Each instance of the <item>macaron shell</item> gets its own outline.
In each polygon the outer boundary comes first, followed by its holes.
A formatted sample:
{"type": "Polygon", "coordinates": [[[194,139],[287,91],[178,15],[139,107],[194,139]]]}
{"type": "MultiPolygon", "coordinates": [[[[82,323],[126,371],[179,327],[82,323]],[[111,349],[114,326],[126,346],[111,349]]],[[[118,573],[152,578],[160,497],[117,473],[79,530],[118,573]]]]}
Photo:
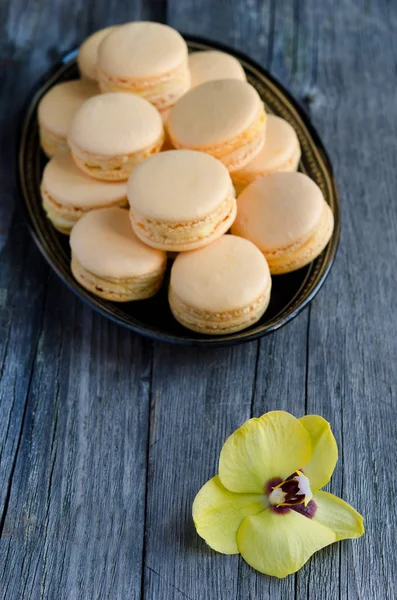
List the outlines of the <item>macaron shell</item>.
{"type": "Polygon", "coordinates": [[[136,22],[120,26],[106,38],[99,47],[98,60],[99,68],[115,76],[134,79],[156,78],[176,68],[187,59],[187,46],[181,35],[171,27],[159,23],[147,22],[136,22]]]}
{"type": "Polygon", "coordinates": [[[69,136],[70,144],[74,144],[88,152],[99,155],[106,156],[129,154],[140,150],[153,144],[164,135],[162,122],[160,114],[150,103],[136,95],[127,93],[105,93],[90,99],[83,104],[76,113],[71,124],[69,136]]]}
{"type": "Polygon", "coordinates": [[[168,108],[161,111],[160,110],[160,115],[162,119],[163,124],[166,125],[170,112],[170,110],[172,109],[168,108]]]}
{"type": "Polygon", "coordinates": [[[259,177],[275,171],[295,171],[298,166],[301,154],[299,141],[295,131],[291,125],[283,119],[274,115],[268,114],[266,130],[266,141],[261,150],[252,161],[247,164],[244,168],[239,171],[233,173],[233,180],[250,182],[259,177]]]}
{"type": "Polygon", "coordinates": [[[99,207],[127,197],[127,186],[125,182],[117,183],[109,183],[99,181],[85,175],[82,171],[78,169],[69,153],[58,153],[48,162],[43,172],[42,185],[53,200],[60,204],[75,207],[87,208],[94,207],[99,207]]]}
{"type": "Polygon", "coordinates": [[[210,214],[215,210],[229,197],[234,195],[234,191],[229,173],[225,166],[216,159],[204,153],[188,150],[170,150],[156,155],[148,159],[136,167],[129,179],[127,191],[131,208],[134,213],[150,218],[172,222],[188,221],[201,218],[210,214]]]}
{"type": "Polygon", "coordinates": [[[232,227],[232,233],[248,239],[255,243],[264,253],[282,251],[287,248],[304,243],[314,232],[319,225],[324,205],[324,199],[320,188],[308,177],[301,173],[280,172],[270,174],[251,183],[238,198],[238,210],[236,220],[232,227]]]}
{"type": "Polygon", "coordinates": [[[235,219],[237,211],[236,201],[234,197],[230,197],[215,213],[202,221],[195,221],[180,223],[173,226],[162,222],[140,220],[130,211],[131,224],[138,237],[146,244],[154,248],[161,249],[168,252],[185,252],[204,247],[218,239],[229,230],[235,219]]]}
{"type": "MultiPolygon", "coordinates": [[[[68,216],[64,216],[64,211],[60,210],[53,210],[53,205],[48,202],[48,198],[42,191],[42,205],[47,217],[50,221],[52,225],[56,230],[65,235],[69,235],[73,225],[77,222],[78,218],[75,214],[72,219],[68,216]]],[[[79,215],[80,218],[82,215],[79,215]]]]}
{"type": "Polygon", "coordinates": [[[248,307],[226,313],[211,313],[195,310],[181,302],[171,287],[169,291],[169,304],[172,312],[176,320],[189,329],[202,334],[213,335],[227,335],[248,328],[257,322],[265,312],[270,302],[270,285],[268,290],[248,307]]]}
{"type": "Polygon", "coordinates": [[[226,53],[218,51],[200,51],[189,54],[189,68],[191,76],[191,88],[209,81],[224,79],[234,79],[246,81],[246,76],[243,68],[238,60],[232,56],[226,53]]]}
{"type": "Polygon", "coordinates": [[[172,140],[178,145],[202,150],[209,146],[224,143],[241,134],[255,122],[263,108],[262,101],[254,88],[246,82],[233,79],[225,79],[201,84],[188,92],[175,104],[170,113],[167,123],[167,127],[172,140]]]}
{"type": "Polygon", "coordinates": [[[164,273],[164,265],[157,271],[141,277],[132,277],[128,279],[119,280],[112,278],[102,278],[97,276],[83,267],[72,253],[71,269],[75,278],[83,287],[99,297],[116,302],[127,302],[146,299],[155,295],[161,287],[164,273]]]}
{"type": "Polygon", "coordinates": [[[164,252],[147,247],[137,238],[130,225],[128,210],[120,208],[107,208],[88,212],[73,228],[70,237],[70,244],[73,254],[77,260],[84,268],[98,277],[116,279],[125,279],[147,275],[152,272],[157,272],[165,264],[166,256],[164,252]]]}
{"type": "Polygon", "coordinates": [[[251,132],[239,137],[244,138],[241,140],[235,139],[234,143],[234,147],[227,152],[222,152],[219,158],[227,168],[229,172],[233,175],[235,171],[241,170],[244,166],[255,158],[255,157],[261,150],[266,141],[265,133],[266,129],[266,122],[264,117],[251,132]]]}
{"type": "Polygon", "coordinates": [[[38,116],[39,124],[55,134],[64,138],[68,135],[69,129],[73,118],[76,112],[79,108],[86,100],[99,93],[99,89],[96,83],[85,80],[74,80],[55,85],[46,93],[40,101],[38,108],[38,116]]]}
{"type": "Polygon", "coordinates": [[[181,302],[200,310],[215,313],[232,311],[251,304],[269,290],[270,278],[269,268],[263,255],[250,241],[230,235],[225,235],[213,243],[199,250],[178,255],[173,264],[171,272],[170,286],[181,302]]]}
{"type": "Polygon", "coordinates": [[[122,182],[126,181],[135,167],[149,157],[161,151],[164,140],[164,134],[159,139],[151,145],[141,150],[120,155],[106,156],[96,154],[88,152],[75,145],[70,139],[69,144],[73,158],[78,168],[91,177],[102,181],[113,182],[122,182]]]}
{"type": "Polygon", "coordinates": [[[79,207],[68,204],[61,204],[55,201],[47,191],[45,187],[42,184],[41,189],[42,205],[48,218],[56,229],[64,234],[69,235],[71,230],[77,221],[83,217],[89,210],[93,210],[99,208],[115,206],[126,207],[127,205],[127,199],[125,198],[113,200],[108,202],[104,205],[99,202],[95,205],[83,207],[79,207]]]}
{"type": "Polygon", "coordinates": [[[66,137],[59,136],[47,129],[41,124],[39,128],[40,145],[42,149],[48,158],[50,158],[58,152],[68,152],[69,150],[67,143],[66,137]]]}
{"type": "Polygon", "coordinates": [[[95,32],[84,41],[80,47],[77,59],[78,66],[82,77],[95,81],[97,80],[97,62],[99,46],[109,33],[114,30],[117,26],[110,26],[95,32]]]}
{"type": "Polygon", "coordinates": [[[267,254],[267,259],[271,273],[275,275],[291,272],[301,268],[314,260],[324,250],[332,235],[334,227],[334,217],[331,208],[324,201],[323,213],[318,227],[311,237],[303,244],[296,248],[294,248],[281,254],[274,254],[276,255],[267,254]]]}

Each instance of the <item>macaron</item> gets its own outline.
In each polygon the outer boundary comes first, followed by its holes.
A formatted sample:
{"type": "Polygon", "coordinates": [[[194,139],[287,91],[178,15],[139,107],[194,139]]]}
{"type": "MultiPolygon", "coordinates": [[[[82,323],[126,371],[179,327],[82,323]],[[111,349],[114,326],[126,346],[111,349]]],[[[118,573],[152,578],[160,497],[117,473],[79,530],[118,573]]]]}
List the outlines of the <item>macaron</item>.
{"type": "Polygon", "coordinates": [[[164,126],[165,126],[169,116],[170,112],[171,109],[169,108],[160,112],[160,113],[162,120],[164,126]]]}
{"type": "Polygon", "coordinates": [[[280,172],[270,174],[253,182],[241,194],[238,199],[238,214],[232,229],[232,233],[252,241],[263,253],[267,260],[271,274],[282,274],[297,270],[311,262],[324,250],[332,235],[334,224],[333,214],[318,185],[303,173],[280,172]]]}
{"type": "Polygon", "coordinates": [[[162,151],[174,149],[166,129],[166,124],[170,111],[170,109],[166,109],[168,110],[165,110],[160,113],[162,118],[163,123],[165,130],[165,139],[162,147],[162,151]]]}
{"type": "Polygon", "coordinates": [[[135,166],[149,156],[159,152],[164,141],[164,131],[160,114],[150,103],[136,95],[127,93],[109,93],[99,95],[88,100],[78,109],[71,123],[68,139],[73,158],[80,169],[92,177],[103,180],[116,181],[126,180],[135,166]]]}
{"type": "Polygon", "coordinates": [[[139,95],[152,103],[160,110],[164,110],[172,106],[190,87],[190,76],[188,68],[187,46],[181,35],[171,27],[159,23],[147,22],[134,22],[119,27],[105,38],[99,48],[97,65],[100,85],[102,91],[127,91],[139,95]]]}
{"type": "Polygon", "coordinates": [[[296,132],[288,122],[281,118],[270,114],[267,119],[266,137],[266,141],[261,150],[253,160],[240,170],[233,172],[232,177],[237,193],[240,193],[244,188],[255,180],[268,174],[273,172],[284,171],[297,171],[301,155],[300,144],[296,132]]]}
{"type": "Polygon", "coordinates": [[[49,219],[57,230],[68,234],[75,223],[90,210],[118,205],[127,206],[126,182],[105,182],[94,179],[83,173],[76,165],[69,153],[57,153],[47,164],[44,170],[41,185],[41,192],[43,207],[49,219]]]}
{"type": "Polygon", "coordinates": [[[189,66],[191,81],[191,88],[195,87],[208,81],[224,79],[234,79],[246,81],[246,76],[243,68],[240,62],[234,57],[226,53],[219,51],[198,51],[189,55],[189,66]]]}
{"type": "Polygon", "coordinates": [[[136,167],[129,179],[127,189],[132,227],[141,240],[152,247],[173,252],[186,251],[202,247],[215,240],[227,231],[233,222],[236,214],[235,192],[228,171],[221,162],[206,154],[188,150],[170,150],[150,158],[136,167]]]}
{"type": "Polygon", "coordinates": [[[97,67],[96,69],[98,50],[99,46],[108,34],[116,28],[116,26],[110,26],[95,32],[87,38],[80,46],[77,58],[77,63],[81,76],[90,80],[97,81],[97,67]]]}
{"type": "Polygon", "coordinates": [[[43,150],[48,157],[53,156],[57,150],[68,151],[67,137],[72,119],[78,108],[89,98],[99,93],[98,86],[93,82],[78,80],[74,80],[58,84],[51,88],[41,99],[38,106],[38,118],[40,138],[40,143],[43,150]]]}
{"type": "Polygon", "coordinates": [[[185,94],[172,109],[167,121],[167,129],[174,147],[193,149],[208,153],[218,159],[232,172],[241,169],[257,155],[265,142],[266,124],[266,116],[263,104],[256,90],[246,82],[233,79],[225,79],[201,84],[185,94]]]}
{"type": "Polygon", "coordinates": [[[149,298],[157,293],[161,285],[166,265],[166,257],[165,253],[146,246],[137,238],[131,228],[127,210],[117,207],[113,207],[90,211],[84,215],[73,227],[70,238],[70,243],[72,255],[71,264],[72,273],[76,279],[85,289],[102,298],[119,302],[125,302],[149,298]]]}
{"type": "Polygon", "coordinates": [[[231,235],[225,235],[205,248],[178,255],[173,264],[171,271],[169,291],[169,301],[171,310],[175,318],[187,328],[203,334],[220,335],[232,333],[246,328],[258,321],[264,313],[269,303],[271,288],[271,279],[268,265],[263,255],[256,246],[247,240],[231,235]]]}

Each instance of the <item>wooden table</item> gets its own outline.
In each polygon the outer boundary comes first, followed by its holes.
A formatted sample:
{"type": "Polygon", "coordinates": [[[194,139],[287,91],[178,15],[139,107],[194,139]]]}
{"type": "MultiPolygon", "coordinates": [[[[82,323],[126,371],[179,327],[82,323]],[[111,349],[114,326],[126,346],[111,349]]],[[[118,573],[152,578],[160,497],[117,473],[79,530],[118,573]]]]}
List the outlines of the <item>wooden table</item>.
{"type": "Polygon", "coordinates": [[[42,0],[38,2],[7,1],[0,4],[1,42],[0,96],[2,141],[0,204],[0,408],[1,598],[5,600],[38,599],[185,600],[309,599],[390,600],[395,598],[397,320],[396,316],[397,188],[396,140],[397,136],[397,3],[384,0],[278,0],[151,0],[126,2],[42,0]],[[164,20],[178,29],[235,45],[271,70],[307,108],[330,153],[335,169],[342,202],[342,241],[333,271],[313,305],[285,328],[265,339],[234,348],[211,350],[188,349],[153,343],[117,327],[89,309],[58,280],[35,248],[16,203],[14,151],[17,119],[30,87],[58,57],[92,31],[109,24],[136,19],[164,20]],[[224,556],[210,551],[194,532],[190,506],[199,487],[216,472],[218,454],[225,438],[247,419],[277,407],[296,414],[319,413],[331,422],[339,445],[340,458],[329,489],[353,504],[365,517],[366,535],[358,540],[336,544],[316,554],[298,574],[281,581],[257,574],[236,556],[224,556]]]}

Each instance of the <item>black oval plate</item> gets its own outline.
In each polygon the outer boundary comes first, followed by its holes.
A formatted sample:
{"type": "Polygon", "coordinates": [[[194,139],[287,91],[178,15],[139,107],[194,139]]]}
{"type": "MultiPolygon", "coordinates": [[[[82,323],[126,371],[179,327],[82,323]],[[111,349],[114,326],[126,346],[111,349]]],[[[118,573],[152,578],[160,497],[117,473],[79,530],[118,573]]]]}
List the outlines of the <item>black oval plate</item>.
{"type": "Polygon", "coordinates": [[[273,277],[273,288],[269,308],[259,322],[244,331],[222,336],[208,336],[194,333],[180,326],[170,312],[167,299],[167,280],[158,295],[150,300],[120,304],[100,299],[82,288],[71,275],[68,237],[58,233],[51,225],[41,207],[40,188],[41,176],[46,160],[40,149],[37,122],[37,106],[40,99],[55,83],[79,77],[76,62],[77,49],[68,53],[62,60],[38,85],[23,116],[18,159],[18,176],[21,193],[27,212],[30,229],[37,245],[48,262],[65,283],[83,300],[100,313],[123,326],[148,337],[168,342],[206,346],[229,345],[255,339],[273,332],[297,316],[319,291],[329,272],[336,254],[340,229],[340,211],[339,200],[330,161],[319,137],[303,111],[292,97],[268,72],[241,53],[217,43],[190,36],[185,36],[190,51],[219,49],[236,56],[244,68],[249,82],[256,88],[264,102],[268,111],[278,115],[289,121],[298,134],[302,149],[301,171],[308,174],[320,187],[333,211],[335,219],[335,227],[332,238],[324,252],[310,265],[293,273],[273,277]]]}

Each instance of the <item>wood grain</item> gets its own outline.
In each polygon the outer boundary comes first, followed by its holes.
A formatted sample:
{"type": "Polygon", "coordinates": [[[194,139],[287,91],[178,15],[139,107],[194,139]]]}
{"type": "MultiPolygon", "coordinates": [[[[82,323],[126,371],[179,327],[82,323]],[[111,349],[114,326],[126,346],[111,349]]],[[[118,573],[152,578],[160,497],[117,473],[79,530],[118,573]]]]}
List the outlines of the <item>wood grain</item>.
{"type": "Polygon", "coordinates": [[[28,394],[26,414],[2,536],[2,562],[6,584],[2,598],[77,598],[138,597],[141,585],[141,569],[145,504],[145,482],[151,364],[151,350],[147,342],[113,326],[81,304],[53,275],[48,286],[41,333],[28,394]]]}
{"type": "MultiPolygon", "coordinates": [[[[151,344],[117,328],[86,308],[52,275],[48,283],[49,271],[33,245],[19,212],[12,218],[16,192],[13,176],[15,147],[19,112],[31,85],[64,52],[101,24],[79,18],[84,5],[42,2],[40,8],[13,2],[4,13],[3,26],[1,84],[2,138],[8,150],[0,167],[2,190],[0,197],[0,363],[1,367],[0,474],[1,529],[0,560],[2,567],[0,598],[136,598],[140,597],[145,501],[146,459],[151,362],[151,344]],[[50,29],[44,39],[41,32],[50,29]]],[[[140,7],[102,7],[102,24],[134,18],[162,18],[163,3],[156,2],[140,7]]]]}
{"type": "Polygon", "coordinates": [[[1,525],[0,560],[4,572],[0,582],[0,599],[41,599],[250,600],[269,598],[277,600],[380,600],[395,598],[394,558],[396,542],[395,479],[397,321],[394,316],[395,277],[394,260],[397,248],[396,164],[397,108],[395,100],[397,52],[397,5],[386,0],[367,0],[364,8],[353,0],[304,0],[160,1],[123,3],[42,1],[38,4],[15,0],[0,4],[1,42],[0,95],[2,148],[0,206],[0,488],[1,525]],[[266,66],[303,102],[333,159],[342,202],[342,242],[332,274],[311,308],[288,326],[265,340],[234,348],[213,350],[186,349],[151,343],[118,328],[84,307],[49,271],[30,240],[15,205],[14,156],[18,113],[31,84],[63,53],[90,32],[105,25],[139,18],[165,21],[182,30],[232,44],[266,66]],[[361,540],[343,542],[318,553],[297,575],[280,581],[257,574],[238,557],[212,553],[195,533],[190,514],[192,500],[202,484],[215,473],[219,451],[225,438],[249,417],[279,407],[297,414],[320,413],[332,423],[341,455],[329,489],[353,504],[365,517],[367,533],[361,540]]]}
{"type": "Polygon", "coordinates": [[[42,329],[45,290],[48,270],[36,251],[32,251],[31,243],[21,225],[13,226],[14,242],[12,249],[8,247],[2,252],[0,272],[0,401],[1,410],[0,429],[0,504],[2,517],[0,523],[1,530],[9,498],[11,482],[17,453],[20,443],[26,407],[25,400],[30,388],[34,361],[42,329]]]}
{"type": "MultiPolygon", "coordinates": [[[[361,540],[339,545],[339,589],[334,590],[343,598],[395,597],[393,557],[396,539],[395,527],[396,511],[393,502],[395,484],[390,477],[396,450],[394,413],[396,372],[391,359],[397,352],[397,324],[393,314],[392,258],[397,248],[397,209],[394,199],[396,173],[390,161],[397,131],[397,111],[394,100],[396,79],[394,45],[390,36],[397,14],[395,5],[371,2],[362,18],[355,3],[342,3],[339,10],[329,10],[326,15],[318,14],[325,24],[318,39],[318,65],[314,96],[311,106],[312,119],[320,129],[334,161],[344,208],[342,242],[335,268],[327,285],[322,301],[313,305],[309,345],[308,410],[321,412],[334,423],[340,448],[340,462],[331,488],[364,513],[367,533],[361,540]]],[[[309,582],[316,578],[320,557],[313,561],[309,582]]],[[[333,594],[331,580],[324,578],[324,593],[333,594]]]]}
{"type": "MultiPolygon", "coordinates": [[[[238,556],[226,557],[213,552],[195,536],[190,513],[190,507],[197,492],[203,483],[215,474],[220,449],[227,436],[247,419],[275,408],[284,408],[301,416],[305,411],[306,350],[301,354],[298,343],[291,353],[291,368],[286,377],[283,372],[285,348],[292,334],[306,348],[308,312],[289,328],[259,342],[236,349],[220,350],[213,354],[205,352],[184,358],[187,351],[172,355],[154,350],[153,391],[158,380],[160,398],[171,398],[170,403],[160,402],[161,422],[166,418],[165,411],[170,413],[177,431],[183,432],[182,436],[162,435],[156,437],[156,445],[149,455],[153,473],[148,480],[156,483],[148,488],[148,523],[161,523],[152,531],[147,528],[145,597],[168,599],[241,599],[261,597],[293,598],[295,588],[294,577],[282,582],[256,575],[238,556]],[[190,364],[192,381],[183,383],[177,375],[182,360],[190,364]],[[182,517],[162,524],[161,514],[167,515],[170,508],[182,517]],[[176,463],[182,472],[182,484],[175,480],[176,463]],[[175,552],[165,552],[165,539],[168,546],[175,548],[175,552]],[[190,461],[182,460],[178,458],[187,455],[190,461]],[[194,436],[188,433],[194,429],[194,436]]],[[[205,35],[206,28],[210,27],[219,34],[219,40],[244,48],[242,41],[248,30],[248,18],[239,20],[240,2],[230,3],[229,11],[214,12],[210,2],[182,3],[168,2],[168,14],[172,25],[182,30],[188,30],[188,25],[197,22],[201,28],[194,33],[205,35]]],[[[267,36],[275,7],[270,5],[261,11],[262,20],[253,19],[260,6],[252,9],[249,25],[250,30],[249,39],[261,39],[261,46],[252,51],[253,57],[271,67],[273,54],[273,36],[267,36]]],[[[285,66],[285,76],[293,74],[285,66]]]]}

